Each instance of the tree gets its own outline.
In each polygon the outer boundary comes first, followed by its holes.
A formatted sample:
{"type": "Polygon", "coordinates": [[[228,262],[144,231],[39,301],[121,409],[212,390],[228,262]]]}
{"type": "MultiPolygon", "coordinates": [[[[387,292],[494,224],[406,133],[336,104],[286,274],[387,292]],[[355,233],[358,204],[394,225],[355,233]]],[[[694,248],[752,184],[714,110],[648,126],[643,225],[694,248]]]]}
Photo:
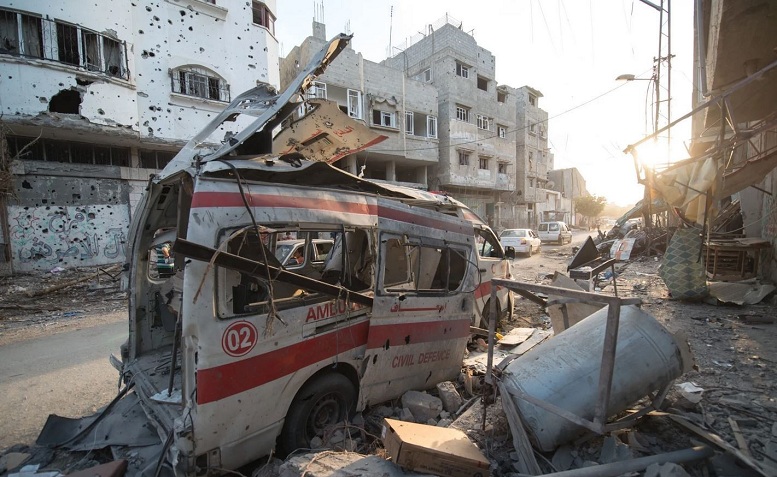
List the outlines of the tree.
{"type": "Polygon", "coordinates": [[[589,219],[589,226],[592,225],[592,219],[600,214],[603,210],[607,202],[606,197],[592,195],[578,197],[574,200],[576,213],[581,214],[589,219]]]}

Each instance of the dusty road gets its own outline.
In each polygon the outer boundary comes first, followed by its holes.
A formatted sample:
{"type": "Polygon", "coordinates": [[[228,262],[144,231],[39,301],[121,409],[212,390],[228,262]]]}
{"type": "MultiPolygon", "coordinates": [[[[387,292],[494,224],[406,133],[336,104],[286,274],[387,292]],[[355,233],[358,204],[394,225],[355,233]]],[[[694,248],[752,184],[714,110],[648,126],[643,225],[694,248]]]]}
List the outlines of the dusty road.
{"type": "Polygon", "coordinates": [[[69,328],[37,336],[33,333],[18,336],[15,341],[0,346],[0,450],[17,443],[29,444],[34,441],[50,413],[71,417],[79,417],[93,412],[111,400],[117,393],[118,375],[109,363],[108,358],[111,353],[118,354],[119,347],[127,336],[126,311],[104,315],[87,317],[73,322],[69,328]]]}

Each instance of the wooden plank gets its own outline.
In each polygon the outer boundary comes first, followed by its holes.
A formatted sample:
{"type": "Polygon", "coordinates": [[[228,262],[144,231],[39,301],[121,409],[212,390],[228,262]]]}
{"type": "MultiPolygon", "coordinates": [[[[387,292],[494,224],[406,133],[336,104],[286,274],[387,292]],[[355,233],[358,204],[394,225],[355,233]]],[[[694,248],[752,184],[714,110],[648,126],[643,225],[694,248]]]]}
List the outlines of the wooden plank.
{"type": "Polygon", "coordinates": [[[552,332],[547,330],[539,330],[538,328],[530,338],[515,348],[509,351],[511,353],[519,355],[519,356],[527,352],[535,346],[543,341],[552,335],[552,332]]]}
{"type": "Polygon", "coordinates": [[[749,449],[748,443],[740,429],[738,424],[736,420],[729,416],[728,421],[731,427],[738,445],[739,449],[745,454],[752,458],[753,457],[749,449]]]}
{"type": "Polygon", "coordinates": [[[503,338],[497,343],[501,346],[514,347],[524,342],[532,336],[536,330],[535,328],[515,328],[510,331],[503,336],[503,338]]]}
{"type": "Polygon", "coordinates": [[[541,475],[542,472],[536,459],[527,434],[520,417],[519,409],[503,383],[500,380],[497,384],[499,389],[502,400],[502,406],[507,417],[512,436],[513,444],[517,453],[519,454],[519,459],[516,464],[518,467],[519,472],[530,475],[541,475]]]}
{"type": "Polygon", "coordinates": [[[703,429],[687,420],[687,419],[679,415],[660,411],[652,411],[648,416],[663,416],[668,418],[677,424],[696,434],[708,442],[733,455],[753,470],[763,477],[770,477],[770,474],[763,469],[756,460],[745,454],[735,447],[729,444],[719,436],[703,429]]]}

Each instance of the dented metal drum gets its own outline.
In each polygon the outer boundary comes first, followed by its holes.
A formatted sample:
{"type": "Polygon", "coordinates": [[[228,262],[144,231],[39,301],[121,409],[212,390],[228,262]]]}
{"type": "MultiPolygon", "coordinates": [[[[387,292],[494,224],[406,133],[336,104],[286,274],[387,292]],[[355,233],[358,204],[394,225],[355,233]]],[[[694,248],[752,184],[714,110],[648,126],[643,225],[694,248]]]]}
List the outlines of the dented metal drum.
{"type": "MultiPolygon", "coordinates": [[[[569,411],[587,420],[593,420],[598,397],[598,387],[608,307],[605,307],[558,335],[534,348],[507,366],[503,379],[508,389],[515,389],[569,411]]],[[[620,322],[610,400],[607,415],[611,416],[625,409],[651,392],[661,388],[682,374],[692,359],[686,342],[681,343],[650,315],[634,306],[621,307],[620,322]]],[[[584,434],[586,429],[539,407],[514,397],[533,443],[540,450],[549,451],[584,434]]]]}

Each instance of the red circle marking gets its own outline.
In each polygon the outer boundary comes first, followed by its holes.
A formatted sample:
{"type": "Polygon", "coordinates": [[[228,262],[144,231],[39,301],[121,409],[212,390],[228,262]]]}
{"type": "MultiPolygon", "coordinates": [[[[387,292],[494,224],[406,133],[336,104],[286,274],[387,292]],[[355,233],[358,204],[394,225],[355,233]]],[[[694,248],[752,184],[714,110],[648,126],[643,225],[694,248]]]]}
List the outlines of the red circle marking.
{"type": "Polygon", "coordinates": [[[250,352],[257,343],[258,333],[256,328],[252,323],[245,321],[238,321],[229,325],[224,332],[222,338],[222,347],[225,353],[234,357],[242,356],[250,352]]]}

